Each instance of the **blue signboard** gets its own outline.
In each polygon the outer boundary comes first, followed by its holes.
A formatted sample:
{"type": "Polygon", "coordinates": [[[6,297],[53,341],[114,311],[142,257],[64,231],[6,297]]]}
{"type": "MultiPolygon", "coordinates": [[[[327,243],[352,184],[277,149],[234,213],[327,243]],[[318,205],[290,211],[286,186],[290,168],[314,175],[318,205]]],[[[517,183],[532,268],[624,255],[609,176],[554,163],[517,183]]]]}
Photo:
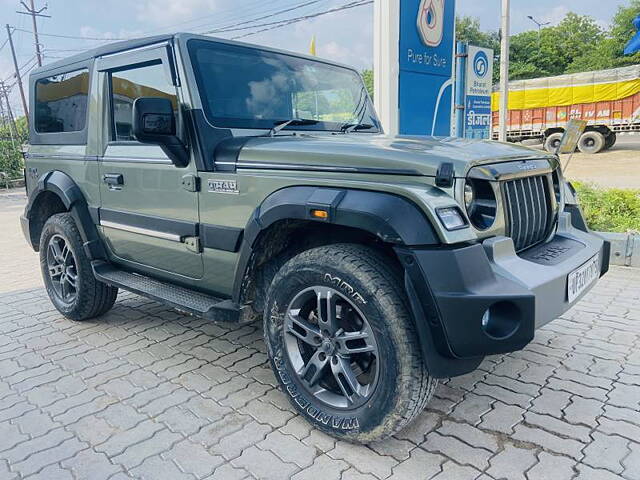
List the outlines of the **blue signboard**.
{"type": "Polygon", "coordinates": [[[476,139],[489,139],[491,132],[491,101],[493,62],[493,50],[468,45],[465,77],[464,126],[464,137],[476,139]]]}
{"type": "Polygon", "coordinates": [[[431,135],[448,136],[451,132],[451,122],[453,87],[452,83],[454,40],[455,0],[400,0],[399,79],[399,133],[407,135],[431,135]]]}

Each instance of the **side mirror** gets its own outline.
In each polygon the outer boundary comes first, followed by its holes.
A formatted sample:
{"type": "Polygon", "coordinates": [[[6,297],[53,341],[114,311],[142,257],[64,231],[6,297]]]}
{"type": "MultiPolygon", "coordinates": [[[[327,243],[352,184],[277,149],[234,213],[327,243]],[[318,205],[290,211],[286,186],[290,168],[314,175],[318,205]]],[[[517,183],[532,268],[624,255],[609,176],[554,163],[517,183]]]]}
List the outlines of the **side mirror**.
{"type": "Polygon", "coordinates": [[[140,97],[133,102],[133,134],[139,142],[159,145],[172,161],[176,167],[186,167],[189,162],[189,155],[185,146],[176,134],[176,121],[171,101],[165,98],[151,97],[140,97]]]}

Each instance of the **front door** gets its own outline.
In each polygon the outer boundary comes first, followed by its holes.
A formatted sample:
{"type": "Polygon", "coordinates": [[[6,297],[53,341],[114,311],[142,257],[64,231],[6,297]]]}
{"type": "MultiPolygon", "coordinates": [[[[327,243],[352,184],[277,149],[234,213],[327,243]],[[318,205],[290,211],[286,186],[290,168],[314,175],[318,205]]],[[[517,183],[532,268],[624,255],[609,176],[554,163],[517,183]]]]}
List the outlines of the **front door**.
{"type": "Polygon", "coordinates": [[[187,168],[176,168],[159,146],[139,143],[132,135],[132,107],[135,99],[141,97],[160,97],[170,99],[174,105],[179,126],[181,125],[179,92],[176,86],[175,70],[171,64],[170,46],[164,44],[155,47],[101,58],[98,65],[104,88],[102,134],[104,142],[103,154],[100,158],[100,190],[101,194],[100,223],[113,262],[121,264],[131,269],[161,277],[182,276],[197,279],[203,276],[202,256],[189,240],[197,236],[198,212],[198,195],[184,184],[197,173],[193,160],[187,168]]]}

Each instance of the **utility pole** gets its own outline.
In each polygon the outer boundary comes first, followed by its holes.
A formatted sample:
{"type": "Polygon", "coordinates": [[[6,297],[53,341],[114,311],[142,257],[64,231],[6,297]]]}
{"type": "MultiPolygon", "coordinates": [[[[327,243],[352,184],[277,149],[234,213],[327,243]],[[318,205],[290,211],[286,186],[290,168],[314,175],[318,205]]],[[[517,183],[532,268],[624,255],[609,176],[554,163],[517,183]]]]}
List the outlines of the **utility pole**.
{"type": "Polygon", "coordinates": [[[25,8],[26,12],[21,11],[17,11],[16,13],[30,15],[32,18],[33,31],[35,43],[35,47],[38,65],[38,66],[42,66],[42,56],[38,34],[37,27],[36,17],[41,17],[52,18],[48,15],[45,15],[41,13],[47,9],[46,5],[42,8],[38,10],[35,9],[33,0],[29,0],[30,6],[29,6],[23,1],[20,2],[23,7],[25,8]]]}
{"type": "Polygon", "coordinates": [[[499,118],[499,141],[503,142],[507,141],[508,98],[509,70],[509,57],[510,13],[510,0],[502,0],[501,38],[500,71],[500,95],[499,118]]]}
{"type": "Polygon", "coordinates": [[[12,141],[12,145],[15,147],[14,135],[16,138],[18,135],[17,129],[9,101],[7,89],[4,83],[4,81],[0,81],[0,88],[1,92],[6,104],[8,114],[9,126],[9,130],[11,137],[12,141]]]}
{"type": "Polygon", "coordinates": [[[6,26],[8,38],[13,59],[15,70],[15,75],[21,96],[22,104],[26,120],[28,126],[29,118],[28,111],[28,107],[20,73],[13,42],[11,29],[8,23],[6,26]]]}

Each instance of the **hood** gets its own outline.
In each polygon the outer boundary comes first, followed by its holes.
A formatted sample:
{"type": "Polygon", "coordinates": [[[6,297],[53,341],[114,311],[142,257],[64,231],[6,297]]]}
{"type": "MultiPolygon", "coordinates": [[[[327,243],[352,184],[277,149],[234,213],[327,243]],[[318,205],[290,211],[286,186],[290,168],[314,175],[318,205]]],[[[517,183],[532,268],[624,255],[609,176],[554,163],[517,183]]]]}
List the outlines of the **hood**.
{"type": "Polygon", "coordinates": [[[380,170],[398,174],[435,176],[439,165],[444,162],[452,163],[456,177],[464,177],[471,167],[484,164],[536,158],[552,158],[553,156],[545,152],[513,144],[484,140],[473,140],[450,137],[443,138],[376,135],[355,133],[353,134],[322,134],[316,135],[304,134],[284,135],[272,137],[252,137],[244,145],[238,157],[239,162],[263,163],[293,167],[298,165],[318,169],[323,167],[359,171],[366,173],[380,170]]]}

